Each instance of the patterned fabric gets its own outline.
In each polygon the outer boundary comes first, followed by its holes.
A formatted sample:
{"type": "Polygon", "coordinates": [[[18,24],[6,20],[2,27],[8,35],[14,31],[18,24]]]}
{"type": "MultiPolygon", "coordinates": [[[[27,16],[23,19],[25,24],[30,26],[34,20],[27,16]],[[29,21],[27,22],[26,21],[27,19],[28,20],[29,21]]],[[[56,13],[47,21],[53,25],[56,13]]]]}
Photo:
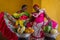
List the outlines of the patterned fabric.
{"type": "MultiPolygon", "coordinates": [[[[51,21],[52,25],[51,23],[52,27],[52,29],[57,29],[58,27],[58,23],[56,21],[52,20],[51,21]]],[[[46,36],[54,38],[56,38],[56,37],[59,33],[55,34],[46,34],[46,36]]],[[[44,25],[48,25],[49,21],[45,21],[44,25]]]]}
{"type": "Polygon", "coordinates": [[[3,37],[7,38],[9,40],[18,40],[18,39],[17,35],[10,30],[6,24],[4,18],[4,12],[1,12],[0,15],[0,32],[1,32],[3,37]]]}
{"type": "Polygon", "coordinates": [[[35,18],[35,22],[39,23],[44,21],[44,18],[45,14],[44,16],[44,11],[42,10],[41,9],[39,13],[35,13],[35,12],[32,14],[35,18]]]}
{"type": "MultiPolygon", "coordinates": [[[[52,20],[51,21],[52,25],[52,29],[57,29],[58,27],[58,23],[56,21],[52,20]]],[[[45,21],[45,25],[47,25],[49,22],[50,21],[45,21]]]]}
{"type": "Polygon", "coordinates": [[[33,13],[33,15],[35,18],[35,20],[32,28],[35,30],[33,34],[33,38],[31,39],[38,40],[44,40],[44,33],[42,29],[42,27],[44,23],[44,14],[43,10],[40,10],[39,14],[37,13],[33,13]]]}
{"type": "Polygon", "coordinates": [[[12,32],[14,32],[13,29],[14,27],[11,22],[7,17],[8,16],[4,15],[4,19],[7,26],[12,32]]]}

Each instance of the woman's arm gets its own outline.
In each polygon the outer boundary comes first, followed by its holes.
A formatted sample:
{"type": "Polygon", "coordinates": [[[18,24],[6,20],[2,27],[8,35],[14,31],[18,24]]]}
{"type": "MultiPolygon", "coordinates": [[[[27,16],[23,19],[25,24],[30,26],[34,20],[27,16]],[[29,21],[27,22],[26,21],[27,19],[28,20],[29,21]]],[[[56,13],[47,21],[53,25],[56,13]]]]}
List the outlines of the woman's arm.
{"type": "Polygon", "coordinates": [[[50,20],[50,17],[46,14],[45,10],[43,10],[44,12],[45,18],[48,20],[50,20]]]}
{"type": "Polygon", "coordinates": [[[48,20],[50,20],[50,18],[45,12],[45,18],[48,20]]]}

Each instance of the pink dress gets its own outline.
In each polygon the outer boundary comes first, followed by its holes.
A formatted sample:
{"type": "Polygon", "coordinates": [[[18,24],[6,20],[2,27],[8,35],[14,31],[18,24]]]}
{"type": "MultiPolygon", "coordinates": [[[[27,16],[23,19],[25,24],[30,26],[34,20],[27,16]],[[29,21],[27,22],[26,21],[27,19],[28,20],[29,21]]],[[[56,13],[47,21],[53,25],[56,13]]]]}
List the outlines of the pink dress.
{"type": "Polygon", "coordinates": [[[44,33],[42,29],[42,27],[44,23],[44,13],[46,13],[42,10],[41,9],[39,13],[34,12],[32,15],[35,17],[35,20],[32,28],[35,30],[32,36],[32,39],[37,40],[44,40],[44,33]]]}
{"type": "MultiPolygon", "coordinates": [[[[52,20],[51,21],[52,25],[51,23],[52,27],[52,29],[57,29],[58,27],[58,23],[56,21],[52,20]]],[[[48,25],[49,21],[45,21],[44,25],[48,25]]]]}

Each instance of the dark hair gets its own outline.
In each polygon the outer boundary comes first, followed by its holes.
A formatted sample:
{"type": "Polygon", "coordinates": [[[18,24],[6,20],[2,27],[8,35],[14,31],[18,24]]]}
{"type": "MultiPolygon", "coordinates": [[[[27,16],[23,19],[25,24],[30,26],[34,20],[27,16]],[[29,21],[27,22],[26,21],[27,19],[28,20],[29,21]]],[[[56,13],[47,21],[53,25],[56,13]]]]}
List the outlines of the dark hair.
{"type": "Polygon", "coordinates": [[[33,4],[33,9],[35,7],[39,7],[38,3],[37,5],[36,3],[34,6],[33,4]]]}
{"type": "Polygon", "coordinates": [[[22,5],[21,9],[22,7],[22,9],[28,5],[22,5]]]}

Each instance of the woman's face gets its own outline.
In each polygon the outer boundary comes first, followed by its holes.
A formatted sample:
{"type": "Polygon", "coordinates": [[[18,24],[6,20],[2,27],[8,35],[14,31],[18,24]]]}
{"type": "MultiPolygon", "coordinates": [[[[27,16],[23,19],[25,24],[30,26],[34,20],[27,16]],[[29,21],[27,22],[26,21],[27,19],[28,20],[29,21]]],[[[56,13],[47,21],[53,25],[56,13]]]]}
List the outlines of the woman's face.
{"type": "Polygon", "coordinates": [[[27,9],[27,6],[21,9],[24,11],[28,10],[27,9]]]}
{"type": "Polygon", "coordinates": [[[35,11],[39,11],[39,7],[35,6],[34,9],[35,11]]]}

